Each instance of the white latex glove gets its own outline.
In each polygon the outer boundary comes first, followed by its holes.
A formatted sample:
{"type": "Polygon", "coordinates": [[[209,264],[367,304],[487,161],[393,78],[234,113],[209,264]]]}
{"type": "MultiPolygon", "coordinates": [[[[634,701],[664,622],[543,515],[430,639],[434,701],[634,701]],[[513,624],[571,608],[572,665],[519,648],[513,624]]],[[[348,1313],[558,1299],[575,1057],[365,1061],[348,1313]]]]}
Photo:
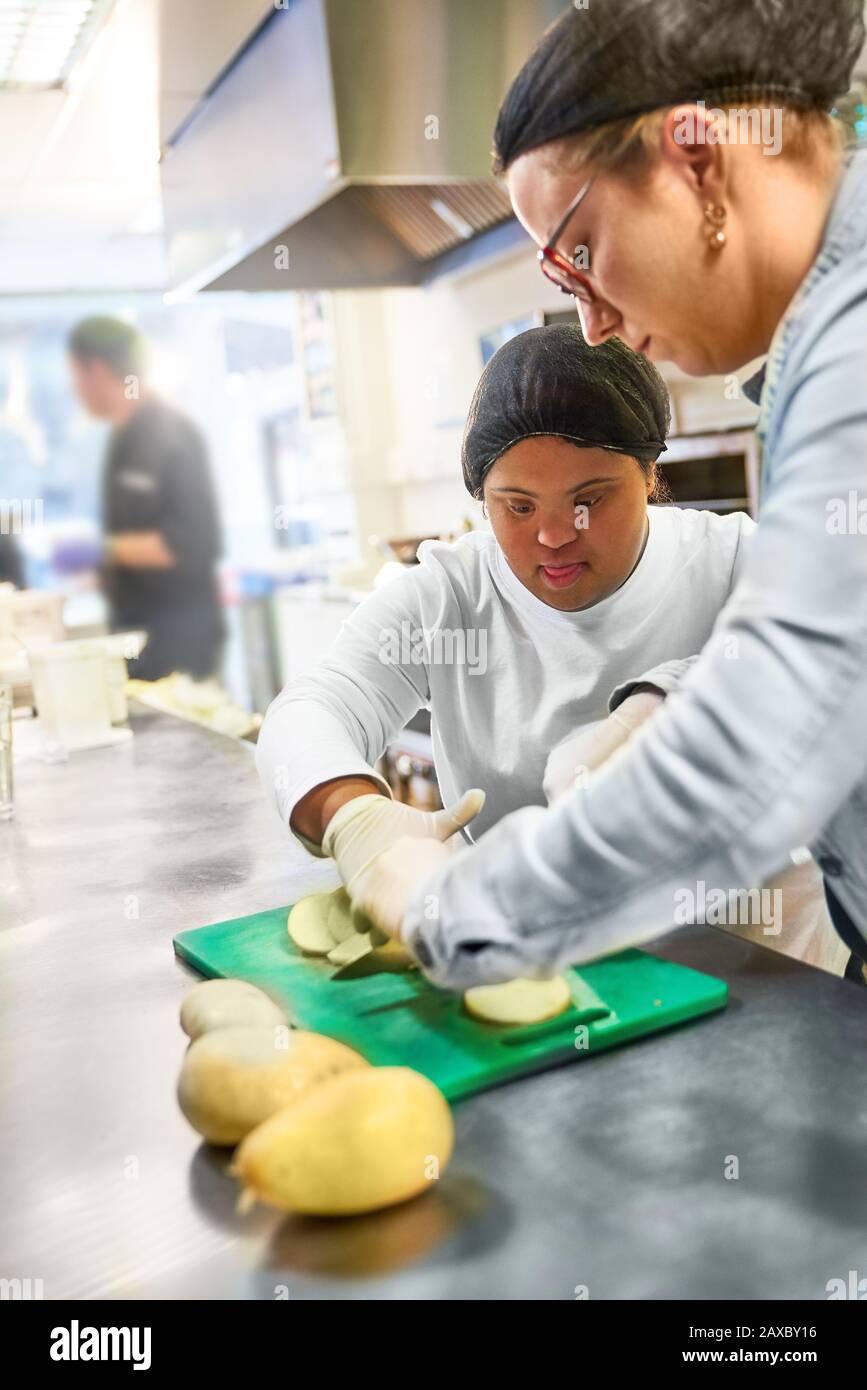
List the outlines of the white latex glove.
{"type": "Polygon", "coordinates": [[[327,825],[322,844],[325,854],[334,859],[341,879],[354,903],[363,895],[366,903],[369,897],[365,885],[378,858],[397,841],[429,840],[440,844],[473,819],[484,805],[485,793],[477,788],[466,792],[455,806],[434,812],[423,812],[379,794],[364,795],[352,799],[339,808],[327,825]]]}
{"type": "Polygon", "coordinates": [[[401,926],[410,898],[424,881],[436,873],[451,858],[453,851],[445,842],[430,838],[408,838],[398,840],[376,858],[367,871],[357,878],[352,905],[372,920],[375,925],[391,937],[401,939],[401,926]]]}
{"type": "Polygon", "coordinates": [[[547,760],[543,781],[543,790],[549,804],[585,784],[589,776],[622,749],[633,735],[656,711],[666,698],[661,691],[639,691],[626,698],[609,717],[583,726],[553,749],[547,760]]]}

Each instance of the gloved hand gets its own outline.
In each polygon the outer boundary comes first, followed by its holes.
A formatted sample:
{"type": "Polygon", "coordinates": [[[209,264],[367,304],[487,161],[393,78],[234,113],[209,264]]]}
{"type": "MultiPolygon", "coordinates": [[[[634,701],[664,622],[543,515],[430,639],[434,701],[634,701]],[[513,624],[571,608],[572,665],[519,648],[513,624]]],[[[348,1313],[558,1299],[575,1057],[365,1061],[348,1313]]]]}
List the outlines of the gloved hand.
{"type": "Polygon", "coordinates": [[[547,760],[543,781],[543,789],[549,805],[584,784],[589,776],[622,749],[633,735],[656,711],[666,698],[660,691],[644,690],[627,697],[609,717],[583,726],[553,749],[547,760]]]}
{"type": "Polygon", "coordinates": [[[56,543],[51,556],[51,563],[57,575],[73,575],[98,569],[105,559],[105,545],[100,539],[89,537],[71,537],[65,539],[61,539],[56,543]]]}
{"type": "Polygon", "coordinates": [[[400,838],[379,855],[370,865],[367,871],[358,876],[352,896],[352,908],[361,912],[390,937],[401,940],[401,926],[410,899],[425,880],[433,875],[451,858],[453,851],[449,845],[436,838],[400,838]]]}
{"type": "Polygon", "coordinates": [[[477,788],[466,792],[455,806],[434,812],[423,812],[379,794],[358,796],[342,805],[328,822],[322,842],[324,853],[334,859],[341,879],[353,901],[363,896],[366,903],[369,896],[365,887],[377,859],[398,840],[431,840],[440,844],[471,821],[484,805],[485,793],[477,788]]]}

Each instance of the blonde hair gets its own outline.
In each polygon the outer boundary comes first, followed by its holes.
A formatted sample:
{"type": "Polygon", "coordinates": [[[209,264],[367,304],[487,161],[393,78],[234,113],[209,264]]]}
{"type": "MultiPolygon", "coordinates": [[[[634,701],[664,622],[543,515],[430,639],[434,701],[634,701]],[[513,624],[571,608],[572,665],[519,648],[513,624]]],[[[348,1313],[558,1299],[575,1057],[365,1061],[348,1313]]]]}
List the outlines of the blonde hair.
{"type": "MultiPolygon", "coordinates": [[[[609,122],[585,133],[563,136],[538,147],[544,152],[546,165],[559,170],[627,174],[640,180],[650,174],[659,156],[663,122],[669,108],[661,108],[638,116],[609,122]]],[[[850,139],[849,131],[840,119],[824,111],[782,107],[783,123],[780,153],[786,160],[804,165],[809,173],[819,177],[830,174],[850,139]]],[[[727,122],[745,107],[732,105],[720,108],[726,113],[727,122]]],[[[754,108],[760,111],[777,109],[765,104],[754,108]]]]}

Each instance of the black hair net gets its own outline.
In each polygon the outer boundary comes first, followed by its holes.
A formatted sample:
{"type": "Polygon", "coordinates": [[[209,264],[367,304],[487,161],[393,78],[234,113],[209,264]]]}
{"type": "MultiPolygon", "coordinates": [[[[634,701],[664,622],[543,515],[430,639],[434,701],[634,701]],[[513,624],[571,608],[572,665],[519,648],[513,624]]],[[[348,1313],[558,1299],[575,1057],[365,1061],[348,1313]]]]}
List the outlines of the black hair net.
{"type": "Polygon", "coordinates": [[[862,0],[590,0],[586,8],[571,7],[547,31],[515,79],[501,107],[494,136],[496,164],[505,169],[522,154],[550,141],[659,108],[704,100],[712,107],[752,101],[806,109],[828,110],[847,91],[865,33],[862,0]]]}
{"type": "Polygon", "coordinates": [[[614,337],[597,347],[589,348],[577,323],[564,323],[527,330],[505,343],[488,362],[474,393],[463,438],[462,461],[465,486],[475,497],[488,470],[511,446],[528,437],[542,435],[557,436],[584,447],[601,447],[650,465],[664,450],[670,419],[669,397],[662,377],[650,361],[614,337]]]}

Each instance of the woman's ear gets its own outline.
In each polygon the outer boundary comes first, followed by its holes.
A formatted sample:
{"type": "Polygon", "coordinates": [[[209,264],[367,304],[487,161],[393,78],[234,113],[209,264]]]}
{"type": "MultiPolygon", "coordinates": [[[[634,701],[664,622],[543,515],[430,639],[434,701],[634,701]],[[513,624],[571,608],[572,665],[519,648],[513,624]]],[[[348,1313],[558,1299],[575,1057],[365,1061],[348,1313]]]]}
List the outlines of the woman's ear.
{"type": "Polygon", "coordinates": [[[702,204],[724,202],[726,190],[725,161],[720,140],[720,120],[723,115],[696,105],[687,105],[670,108],[663,118],[660,139],[660,155],[687,183],[693,193],[702,204]]]}
{"type": "Polygon", "coordinates": [[[645,475],[645,482],[648,501],[652,498],[656,491],[658,482],[657,463],[654,462],[649,465],[645,475]]]}

